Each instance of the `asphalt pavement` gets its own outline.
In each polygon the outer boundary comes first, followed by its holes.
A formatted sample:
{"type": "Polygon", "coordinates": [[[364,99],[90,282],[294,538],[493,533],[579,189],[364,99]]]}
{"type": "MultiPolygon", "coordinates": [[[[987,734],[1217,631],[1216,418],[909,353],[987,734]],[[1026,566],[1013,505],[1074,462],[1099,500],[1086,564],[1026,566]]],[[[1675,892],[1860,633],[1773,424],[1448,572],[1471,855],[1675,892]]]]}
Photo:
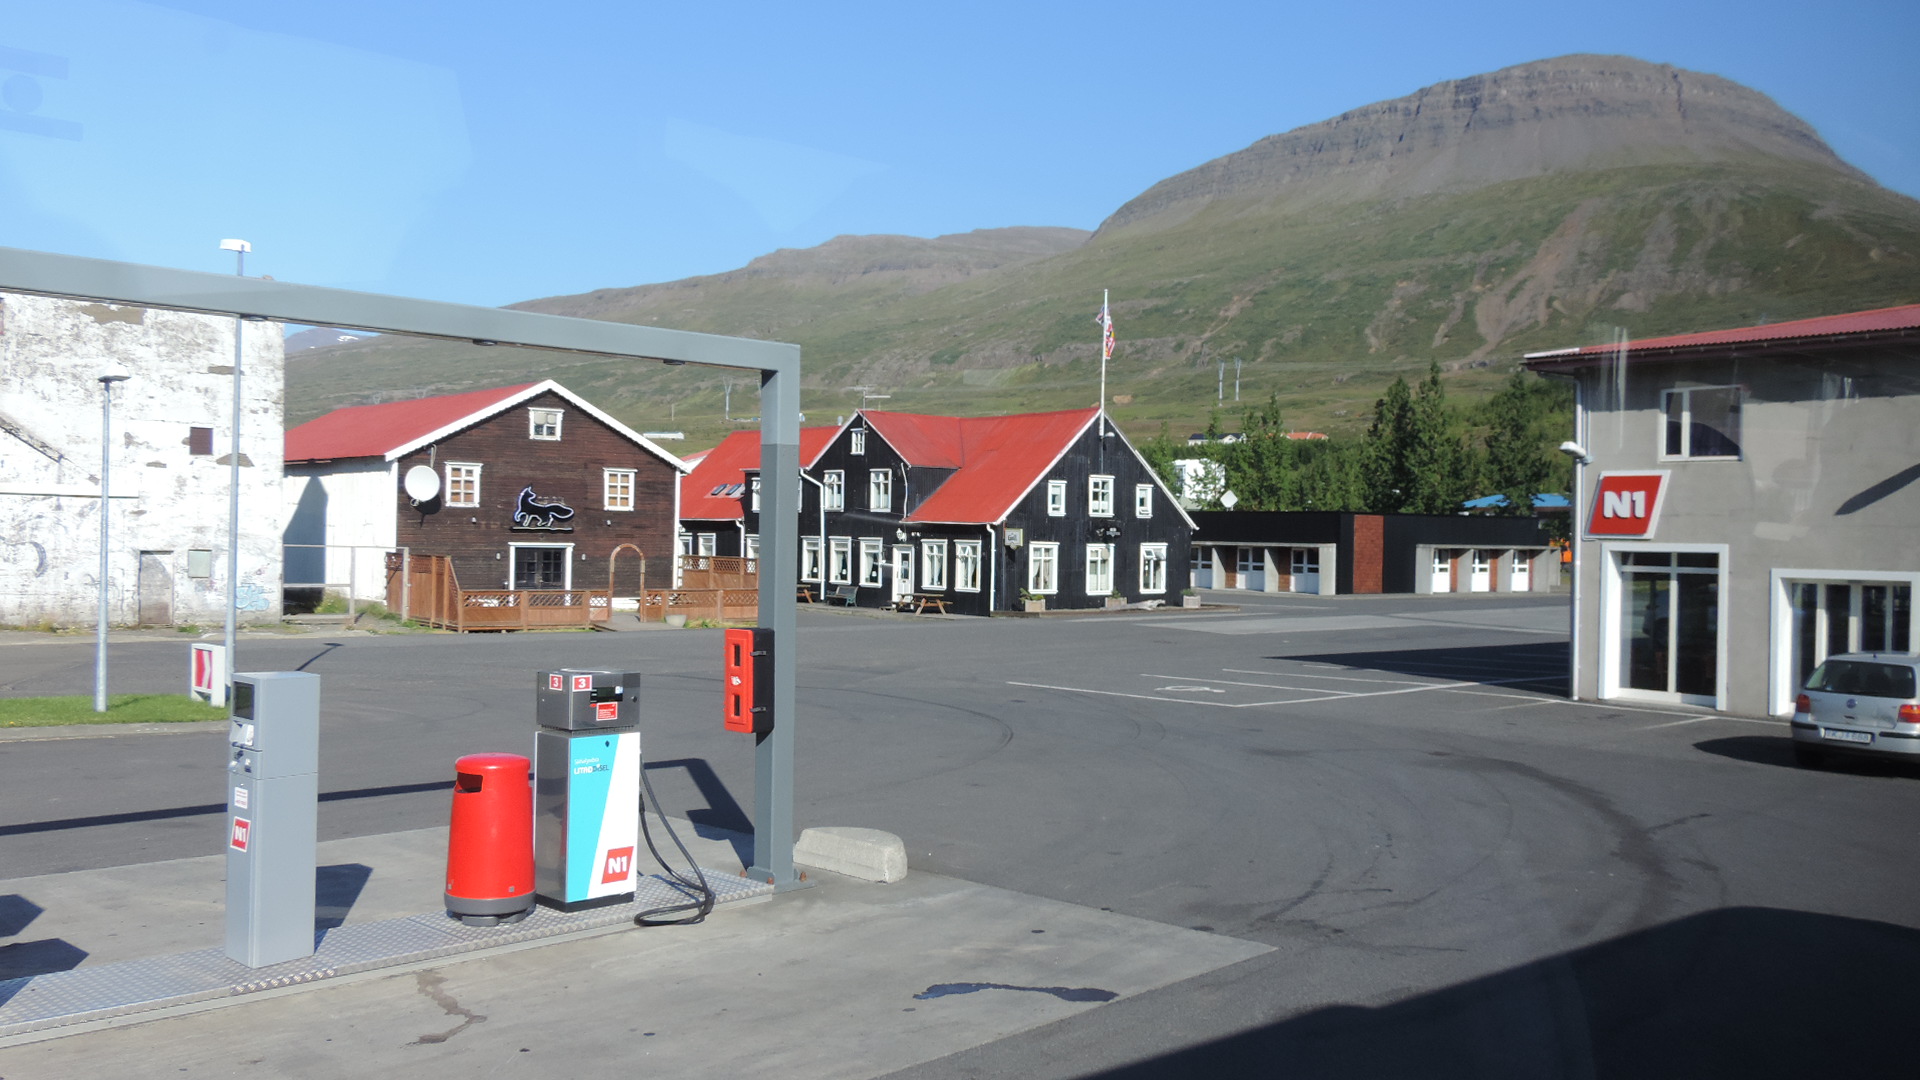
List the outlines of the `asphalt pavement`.
{"type": "MultiPolygon", "coordinates": [[[[798,1075],[1007,1076],[1169,1075],[1680,1076],[1872,1075],[1896,1065],[1894,1036],[1852,1021],[1858,1002],[1897,999],[1920,953],[1920,772],[1872,764],[1809,772],[1793,766],[1783,723],[1675,708],[1566,702],[1564,597],[1233,597],[1241,612],[1102,615],[1044,620],[872,619],[803,611],[796,781],[798,824],[877,827],[904,838],[918,887],[957,897],[988,888],[1006,913],[1039,903],[1181,932],[1156,944],[1222,939],[1248,954],[1214,957],[1175,978],[1134,980],[1112,1003],[1013,1012],[1031,1022],[981,1025],[954,1039],[906,1038],[878,1022],[879,997],[839,1010],[792,980],[808,1007],[778,1011],[790,1039],[859,1030],[875,1054],[792,1060],[798,1075]]],[[[751,741],[719,729],[718,631],[585,634],[247,637],[241,670],[314,670],[323,680],[322,840],[345,842],[443,826],[452,759],[477,750],[527,751],[534,670],[553,665],[641,670],[645,757],[663,804],[719,845],[750,823],[751,741]]],[[[219,851],[223,785],[218,731],[0,741],[0,877],[12,879],[170,864],[219,851]]],[[[838,884],[715,918],[734,948],[815,933],[806,967],[871,983],[857,927],[831,914],[835,904],[917,907],[886,887],[838,884]]],[[[194,1073],[240,1072],[248,1047],[184,1017],[0,1051],[0,1077],[32,1076],[32,1061],[125,1075],[193,1032],[194,1073]]],[[[557,946],[443,969],[555,1002],[601,967],[557,946]]],[[[0,643],[0,694],[84,692],[90,642],[0,643]]],[[[178,688],[184,681],[185,643],[129,640],[113,647],[116,690],[178,688]]],[[[409,1061],[453,1061],[461,1043],[492,1050],[501,1075],[556,1075],[477,1032],[507,1030],[495,1009],[409,1061]]],[[[269,1074],[334,1076],[340,1061],[294,1039],[264,1053],[269,1074]]],[[[346,986],[272,1003],[297,1031],[323,1030],[327,995],[375,994],[346,986]]],[[[908,935],[870,940],[903,965],[934,978],[908,935]]],[[[605,1043],[568,1074],[621,1075],[627,1063],[605,1043]]],[[[963,901],[926,907],[927,928],[954,929],[963,901]]],[[[386,1060],[395,1031],[369,1037],[370,1064],[386,1060]]],[[[719,1044],[731,1019],[691,1024],[719,1044]]],[[[1012,947],[975,925],[983,951],[1012,947]]],[[[700,986],[696,964],[674,984],[700,986]]]]}

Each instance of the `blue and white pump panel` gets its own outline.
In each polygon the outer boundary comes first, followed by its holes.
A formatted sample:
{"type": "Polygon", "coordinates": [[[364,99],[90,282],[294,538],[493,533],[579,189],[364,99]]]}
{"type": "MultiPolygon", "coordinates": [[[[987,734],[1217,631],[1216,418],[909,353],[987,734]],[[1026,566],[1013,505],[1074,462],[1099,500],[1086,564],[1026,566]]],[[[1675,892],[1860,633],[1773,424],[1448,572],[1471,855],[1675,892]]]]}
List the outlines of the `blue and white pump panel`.
{"type": "Polygon", "coordinates": [[[640,734],[638,727],[639,673],[560,668],[537,673],[534,813],[535,894],[538,901],[559,910],[571,911],[632,901],[635,893],[635,854],[639,838],[640,734]]]}

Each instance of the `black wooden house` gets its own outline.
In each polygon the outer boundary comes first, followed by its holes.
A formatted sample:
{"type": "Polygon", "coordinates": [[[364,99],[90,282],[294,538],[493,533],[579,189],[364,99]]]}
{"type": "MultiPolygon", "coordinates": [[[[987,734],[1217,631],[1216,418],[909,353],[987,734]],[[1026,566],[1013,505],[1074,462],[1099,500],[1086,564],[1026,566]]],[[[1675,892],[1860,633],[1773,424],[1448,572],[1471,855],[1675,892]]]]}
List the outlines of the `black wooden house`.
{"type": "MultiPolygon", "coordinates": [[[[867,607],[921,606],[933,598],[948,612],[982,615],[1021,608],[1024,596],[1042,599],[1048,609],[1102,608],[1112,596],[1131,602],[1162,600],[1176,604],[1187,583],[1192,521],[1126,439],[1097,409],[971,418],[859,411],[817,451],[808,446],[801,483],[799,584],[817,600],[842,599],[867,607]]],[[[757,470],[746,470],[742,528],[758,535],[757,470]]]]}

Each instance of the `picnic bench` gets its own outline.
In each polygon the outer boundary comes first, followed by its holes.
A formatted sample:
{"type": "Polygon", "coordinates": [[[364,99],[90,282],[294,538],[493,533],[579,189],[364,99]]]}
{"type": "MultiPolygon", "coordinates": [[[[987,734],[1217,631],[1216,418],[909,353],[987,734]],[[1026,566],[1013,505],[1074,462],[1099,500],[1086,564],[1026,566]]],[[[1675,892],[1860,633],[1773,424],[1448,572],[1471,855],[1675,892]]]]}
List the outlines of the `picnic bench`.
{"type": "Polygon", "coordinates": [[[812,589],[809,585],[802,584],[797,587],[796,601],[810,604],[815,602],[812,589]]]}
{"type": "Polygon", "coordinates": [[[857,588],[851,585],[833,585],[824,590],[821,600],[839,602],[848,607],[854,606],[857,598],[857,588]]]}
{"type": "Polygon", "coordinates": [[[940,614],[947,614],[946,604],[947,600],[944,595],[938,594],[914,593],[910,601],[899,606],[903,607],[912,607],[915,614],[922,614],[930,607],[937,609],[940,614]]]}

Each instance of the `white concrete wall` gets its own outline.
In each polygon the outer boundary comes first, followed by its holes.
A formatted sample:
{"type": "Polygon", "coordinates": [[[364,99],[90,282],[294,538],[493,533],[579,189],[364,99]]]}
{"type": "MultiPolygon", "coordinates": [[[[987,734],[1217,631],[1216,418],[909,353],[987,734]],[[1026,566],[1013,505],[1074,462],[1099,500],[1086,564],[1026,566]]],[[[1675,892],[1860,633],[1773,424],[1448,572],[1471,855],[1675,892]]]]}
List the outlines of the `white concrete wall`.
{"type": "Polygon", "coordinates": [[[398,482],[395,465],[377,457],[316,465],[300,464],[288,466],[283,484],[287,545],[326,545],[324,552],[310,547],[289,547],[286,556],[288,582],[302,584],[322,582],[340,592],[351,591],[356,598],[385,601],[385,553],[396,546],[398,482]]]}
{"type": "MultiPolygon", "coordinates": [[[[98,598],[101,387],[96,378],[107,359],[119,360],[132,375],[114,391],[109,575],[110,620],[123,625],[138,620],[142,552],[147,552],[152,593],[170,600],[171,622],[215,625],[225,618],[234,319],[0,293],[0,624],[92,624],[98,598]],[[212,455],[189,454],[189,428],[212,428],[212,455]],[[190,551],[211,551],[211,576],[189,576],[190,551]]],[[[283,327],[273,322],[246,324],[243,390],[239,604],[243,621],[277,620],[281,612],[281,470],[283,446],[283,327]]]]}

